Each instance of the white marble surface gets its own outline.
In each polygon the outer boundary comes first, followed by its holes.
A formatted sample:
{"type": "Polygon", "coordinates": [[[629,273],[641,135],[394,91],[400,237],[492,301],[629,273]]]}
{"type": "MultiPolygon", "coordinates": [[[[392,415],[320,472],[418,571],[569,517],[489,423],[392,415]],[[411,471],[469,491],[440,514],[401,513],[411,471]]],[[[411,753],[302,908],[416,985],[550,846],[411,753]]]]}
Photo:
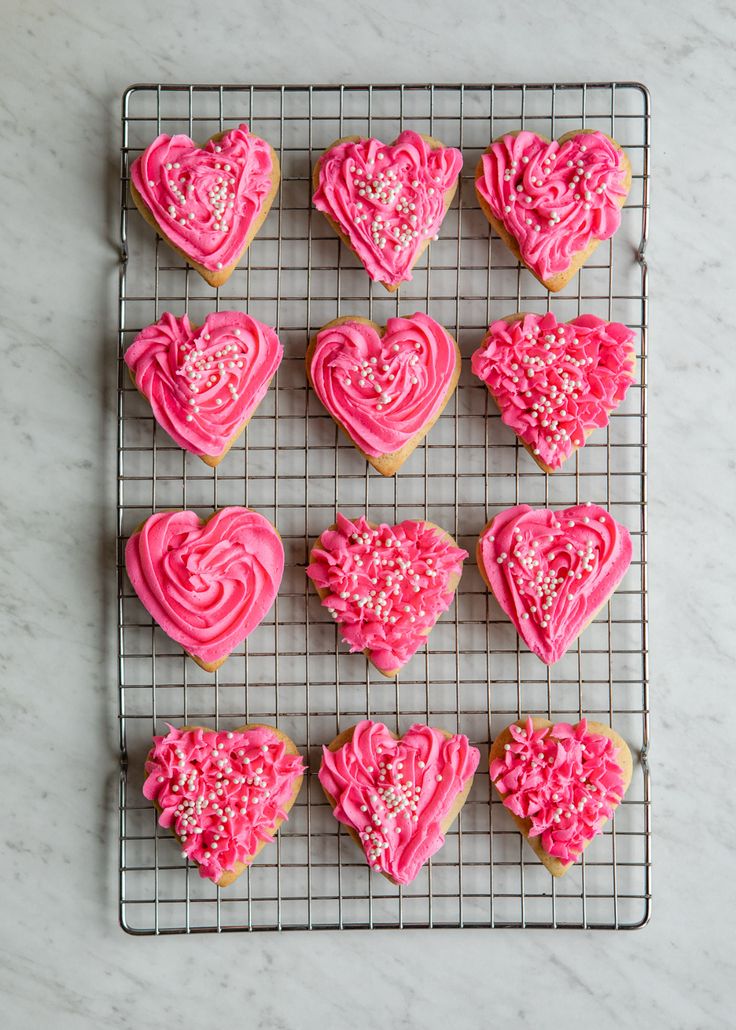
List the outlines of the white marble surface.
{"type": "Polygon", "coordinates": [[[77,1028],[244,1024],[261,1027],[480,1025],[481,1021],[520,1026],[648,1024],[669,1029],[732,1026],[735,896],[733,866],[733,749],[724,724],[736,716],[733,569],[734,464],[730,436],[734,374],[734,320],[728,305],[734,270],[736,143],[725,131],[736,107],[736,15],[728,3],[642,2],[542,4],[387,2],[178,3],[5,0],[0,6],[0,136],[3,176],[1,208],[0,417],[5,464],[0,545],[0,631],[3,813],[0,989],[3,1026],[77,1028]],[[651,926],[634,934],[487,932],[259,935],[157,940],[127,938],[116,925],[114,640],[109,618],[114,440],[112,353],[116,298],[115,201],[119,94],[134,81],[410,81],[642,79],[654,96],[651,384],[651,570],[656,902],[651,926]]]}

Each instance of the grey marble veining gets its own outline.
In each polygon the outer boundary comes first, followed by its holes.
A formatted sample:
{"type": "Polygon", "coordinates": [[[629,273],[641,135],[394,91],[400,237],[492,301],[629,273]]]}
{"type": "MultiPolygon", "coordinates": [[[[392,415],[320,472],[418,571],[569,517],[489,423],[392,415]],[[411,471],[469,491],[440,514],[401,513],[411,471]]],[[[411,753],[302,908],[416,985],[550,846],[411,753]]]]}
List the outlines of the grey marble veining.
{"type": "Polygon", "coordinates": [[[4,1026],[13,1027],[138,1027],[243,1021],[264,1028],[386,1024],[423,1027],[502,1021],[511,1026],[611,1026],[638,1021],[665,1028],[726,1027],[732,1020],[734,885],[732,847],[736,805],[728,776],[735,766],[728,720],[736,716],[732,538],[736,492],[730,432],[734,375],[734,318],[729,305],[736,233],[736,140],[729,129],[736,104],[736,13],[729,3],[641,3],[542,5],[387,3],[175,4],[5,0],[0,48],[0,141],[3,158],[0,335],[0,421],[6,469],[0,494],[0,689],[4,810],[0,988],[4,1026]],[[118,97],[133,81],[438,81],[643,80],[653,92],[651,411],[651,623],[656,902],[651,926],[634,934],[495,932],[292,934],[159,940],[127,938],[115,925],[115,635],[109,617],[114,509],[114,375],[118,97]]]}

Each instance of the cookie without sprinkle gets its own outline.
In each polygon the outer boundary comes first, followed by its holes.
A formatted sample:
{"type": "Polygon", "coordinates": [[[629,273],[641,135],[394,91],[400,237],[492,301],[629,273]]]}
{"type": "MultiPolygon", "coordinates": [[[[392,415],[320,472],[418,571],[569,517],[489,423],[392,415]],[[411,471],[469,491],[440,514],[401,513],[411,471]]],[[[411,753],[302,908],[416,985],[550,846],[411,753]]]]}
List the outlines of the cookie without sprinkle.
{"type": "Polygon", "coordinates": [[[263,620],[273,604],[283,575],[284,561],[283,543],[276,529],[265,517],[247,508],[232,506],[219,509],[204,520],[190,510],[161,511],[151,515],[131,535],[125,547],[125,563],[129,579],[142,604],[152,618],[170,638],[180,644],[188,655],[207,672],[215,672],[232,652],[263,620]]]}

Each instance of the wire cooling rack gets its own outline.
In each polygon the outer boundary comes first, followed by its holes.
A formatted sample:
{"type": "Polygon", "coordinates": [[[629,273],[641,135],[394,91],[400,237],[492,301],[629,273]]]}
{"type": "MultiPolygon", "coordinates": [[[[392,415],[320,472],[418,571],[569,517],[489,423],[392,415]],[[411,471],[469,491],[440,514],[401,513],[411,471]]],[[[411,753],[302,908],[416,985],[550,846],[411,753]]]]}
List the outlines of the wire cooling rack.
{"type": "Polygon", "coordinates": [[[647,238],[649,209],[650,112],[648,92],[637,83],[337,86],[135,85],[125,92],[122,105],[118,437],[118,576],[120,749],[120,922],[129,933],[158,934],[279,928],[470,927],[634,928],[645,924],[650,914],[651,876],[646,541],[647,238]],[[230,728],[251,720],[276,724],[294,739],[312,770],[277,840],[232,887],[222,891],[198,875],[142,796],[143,765],[152,734],[164,732],[166,721],[230,728]],[[206,674],[153,624],[127,582],[122,561],[126,536],[153,510],[187,506],[204,513],[229,503],[251,506],[276,523],[285,544],[287,565],[278,600],[268,618],[214,675],[206,674]],[[625,322],[638,333],[638,381],[609,423],[553,477],[540,472],[489,403],[487,389],[470,375],[469,358],[491,320],[518,310],[551,311],[565,321],[584,311],[625,322]],[[369,871],[358,849],[330,813],[316,778],[322,744],[365,716],[382,719],[395,732],[421,720],[467,734],[484,755],[468,801],[442,848],[410,886],[399,889],[369,871]],[[625,146],[633,167],[633,185],[617,235],[604,244],[563,292],[551,297],[490,232],[472,191],[475,163],[493,136],[524,127],[554,137],[580,126],[604,130],[625,146]],[[466,362],[456,394],[427,438],[393,480],[374,473],[345,439],[307,387],[303,359],[310,333],[338,315],[357,314],[377,320],[425,310],[457,336],[466,362]],[[350,655],[304,574],[310,545],[339,511],[391,522],[421,515],[445,527],[470,553],[455,601],[394,684],[373,671],[361,654],[350,655]],[[479,531],[493,514],[514,503],[561,506],[588,500],[601,504],[630,529],[635,544],[632,566],[609,604],[559,663],[548,669],[526,650],[480,579],[472,556],[479,531]],[[283,364],[247,431],[214,471],[172,444],[128,379],[121,356],[140,329],[168,310],[200,322],[213,309],[237,307],[276,327],[285,348],[283,364]],[[243,120],[278,150],[283,174],[280,192],[260,233],[226,286],[214,291],[159,241],[133,208],[128,189],[129,164],[158,133],[185,132],[199,142],[243,120]],[[328,143],[347,134],[376,135],[389,143],[406,126],[432,135],[464,152],[463,180],[439,235],[395,296],[374,285],[311,204],[311,166],[328,143]],[[634,781],[609,827],[560,882],[545,871],[490,788],[486,762],[489,741],[509,722],[527,712],[572,721],[584,716],[610,723],[627,739],[635,756],[634,781]]]}

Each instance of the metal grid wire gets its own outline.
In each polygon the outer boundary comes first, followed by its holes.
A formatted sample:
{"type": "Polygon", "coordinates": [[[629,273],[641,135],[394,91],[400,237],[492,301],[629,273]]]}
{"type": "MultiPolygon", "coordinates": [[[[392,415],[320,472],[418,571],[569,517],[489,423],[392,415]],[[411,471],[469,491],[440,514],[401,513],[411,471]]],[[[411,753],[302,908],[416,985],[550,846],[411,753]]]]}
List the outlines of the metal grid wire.
{"type": "Polygon", "coordinates": [[[300,86],[136,85],[125,92],[122,108],[118,502],[120,782],[120,921],[131,934],[155,934],[271,928],[482,927],[635,928],[649,918],[651,887],[646,537],[647,240],[650,139],[649,93],[637,83],[566,84],[300,86]],[[179,847],[142,796],[143,764],[153,734],[165,731],[165,721],[231,728],[250,720],[276,724],[293,738],[312,770],[277,840],[234,885],[222,892],[181,859],[179,847]],[[251,506],[275,522],[285,543],[287,566],[278,599],[268,618],[213,676],[204,672],[156,627],[134,595],[121,564],[126,537],[151,511],[188,506],[203,514],[226,503],[251,506]],[[542,474],[500,419],[467,361],[491,321],[516,310],[551,311],[565,321],[584,311],[628,323],[638,336],[637,382],[609,423],[553,477],[542,474]],[[474,166],[491,137],[523,127],[554,137],[580,126],[606,131],[626,148],[635,175],[620,227],[561,294],[551,297],[490,232],[472,190],[474,166]],[[316,780],[322,744],[367,715],[400,732],[420,720],[468,734],[483,755],[468,802],[441,849],[410,886],[398,889],[368,869],[362,855],[333,817],[316,780]],[[338,315],[360,314],[377,320],[424,310],[454,333],[466,359],[457,392],[426,439],[393,480],[381,478],[350,446],[308,388],[302,361],[310,334],[338,315]],[[392,682],[375,673],[361,654],[350,655],[303,573],[311,544],[338,512],[392,522],[422,516],[446,528],[470,553],[454,604],[436,625],[427,644],[392,682]],[[478,533],[493,513],[518,502],[559,507],[587,500],[602,504],[633,533],[634,561],[618,592],[564,658],[550,669],[528,652],[480,579],[473,557],[478,533]],[[217,470],[182,451],[160,430],[126,375],[122,355],[139,330],[168,310],[200,322],[213,309],[242,308],[276,328],[286,352],[275,381],[244,434],[217,470]],[[152,233],[134,209],[128,191],[129,164],[159,132],[185,132],[199,142],[243,120],[277,149],[282,167],[282,187],[266,222],[227,285],[213,291],[152,233]],[[464,152],[463,181],[439,233],[407,284],[394,296],[373,283],[311,204],[311,168],[322,149],[347,134],[375,135],[389,143],[404,127],[431,134],[464,152]],[[486,761],[489,742],[507,724],[526,712],[574,721],[584,716],[611,724],[628,740],[636,759],[632,786],[610,825],[560,882],[545,871],[490,788],[486,761]]]}

